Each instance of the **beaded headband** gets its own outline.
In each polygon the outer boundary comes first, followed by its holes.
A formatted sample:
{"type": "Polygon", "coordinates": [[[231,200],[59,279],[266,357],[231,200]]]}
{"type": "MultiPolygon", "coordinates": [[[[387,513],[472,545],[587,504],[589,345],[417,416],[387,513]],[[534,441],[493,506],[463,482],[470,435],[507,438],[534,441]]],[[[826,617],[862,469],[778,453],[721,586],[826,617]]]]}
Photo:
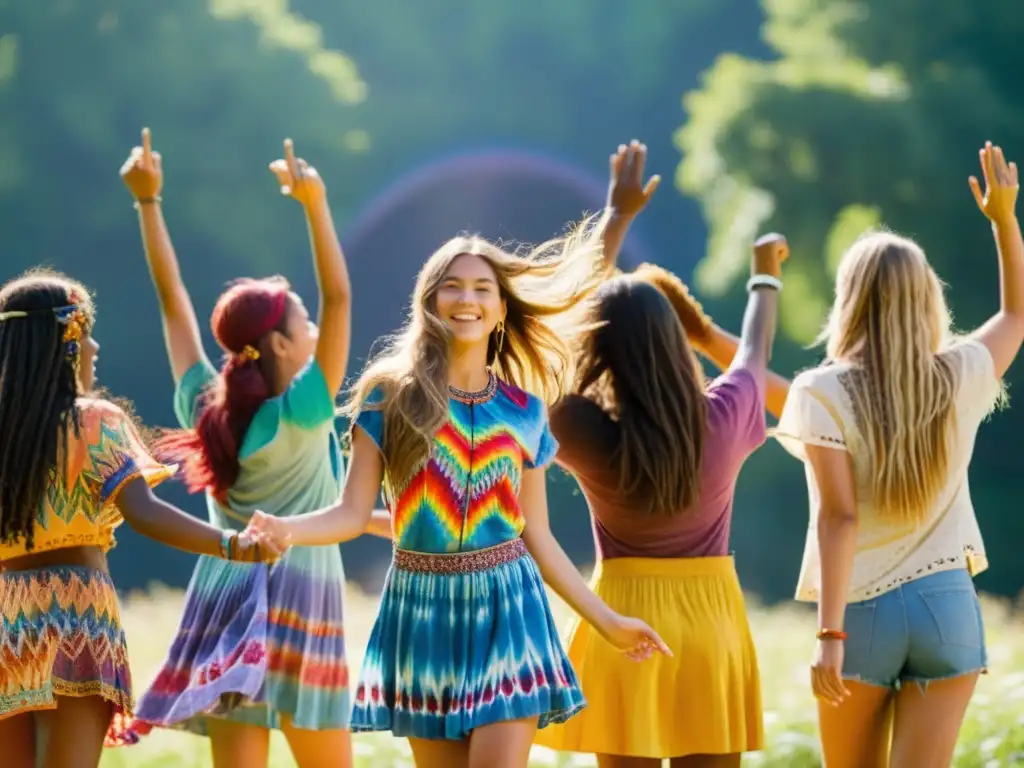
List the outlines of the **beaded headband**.
{"type": "Polygon", "coordinates": [[[52,313],[58,324],[64,326],[63,342],[67,344],[65,355],[68,360],[75,364],[80,352],[80,342],[88,322],[88,318],[81,306],[79,296],[73,290],[68,297],[73,303],[64,306],[41,310],[16,310],[0,312],[0,322],[47,313],[52,313]]]}

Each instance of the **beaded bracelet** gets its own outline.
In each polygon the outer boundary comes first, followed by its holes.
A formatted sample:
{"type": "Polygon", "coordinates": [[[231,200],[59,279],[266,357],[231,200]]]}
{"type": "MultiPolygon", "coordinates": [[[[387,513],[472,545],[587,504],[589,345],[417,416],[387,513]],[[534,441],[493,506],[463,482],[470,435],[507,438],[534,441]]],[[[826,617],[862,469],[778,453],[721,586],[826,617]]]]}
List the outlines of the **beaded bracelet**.
{"type": "Polygon", "coordinates": [[[236,531],[224,529],[221,534],[220,551],[221,558],[229,561],[234,559],[234,545],[237,535],[236,531]]]}
{"type": "Polygon", "coordinates": [[[844,641],[847,639],[847,635],[844,631],[824,628],[817,630],[816,637],[819,640],[835,640],[844,641]]]}
{"type": "Polygon", "coordinates": [[[162,203],[162,197],[158,196],[136,200],[133,206],[136,210],[140,210],[142,206],[152,204],[162,203]]]}
{"type": "Polygon", "coordinates": [[[771,275],[765,274],[756,274],[749,279],[746,286],[748,292],[760,287],[764,287],[771,288],[779,292],[782,291],[783,285],[781,280],[771,275]]]}

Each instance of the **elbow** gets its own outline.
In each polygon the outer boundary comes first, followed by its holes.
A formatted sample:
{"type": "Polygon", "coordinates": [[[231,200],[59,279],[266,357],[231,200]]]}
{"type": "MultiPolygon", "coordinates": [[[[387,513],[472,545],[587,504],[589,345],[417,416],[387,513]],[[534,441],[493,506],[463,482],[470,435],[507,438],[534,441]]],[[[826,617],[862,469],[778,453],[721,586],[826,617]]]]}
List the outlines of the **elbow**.
{"type": "Polygon", "coordinates": [[[817,532],[820,541],[857,534],[859,523],[856,509],[850,506],[828,508],[823,506],[819,515],[817,523],[817,532]]]}

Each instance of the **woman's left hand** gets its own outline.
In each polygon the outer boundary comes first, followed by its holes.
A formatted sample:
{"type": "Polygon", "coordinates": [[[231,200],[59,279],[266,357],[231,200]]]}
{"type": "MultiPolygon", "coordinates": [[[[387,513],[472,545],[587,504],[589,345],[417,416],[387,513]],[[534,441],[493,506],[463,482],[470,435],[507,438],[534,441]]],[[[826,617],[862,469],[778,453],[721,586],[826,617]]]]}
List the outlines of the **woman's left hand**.
{"type": "Polygon", "coordinates": [[[617,216],[631,220],[643,210],[656,190],[661,180],[660,175],[654,175],[644,183],[647,147],[634,139],[630,145],[620,145],[616,153],[610,156],[610,180],[607,204],[617,216]]]}
{"type": "Polygon", "coordinates": [[[842,679],[842,670],[844,658],[844,646],[842,641],[837,639],[820,639],[817,643],[811,670],[812,691],[817,699],[834,706],[840,706],[850,694],[842,679]]]}
{"type": "Polygon", "coordinates": [[[642,661],[648,659],[656,650],[671,658],[672,652],[656,632],[640,619],[616,615],[602,633],[607,640],[633,661],[642,661]]]}

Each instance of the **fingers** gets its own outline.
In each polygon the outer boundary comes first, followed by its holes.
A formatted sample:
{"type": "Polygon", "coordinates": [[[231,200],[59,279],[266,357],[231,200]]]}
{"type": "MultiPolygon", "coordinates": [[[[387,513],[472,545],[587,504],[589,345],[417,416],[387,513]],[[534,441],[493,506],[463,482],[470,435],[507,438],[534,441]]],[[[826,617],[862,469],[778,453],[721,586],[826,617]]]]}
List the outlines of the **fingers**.
{"type": "Polygon", "coordinates": [[[646,635],[646,639],[653,647],[653,649],[659,651],[664,655],[671,658],[673,654],[671,650],[658,634],[652,629],[648,629],[646,635]]]}
{"type": "Polygon", "coordinates": [[[287,161],[282,159],[278,159],[269,164],[269,169],[275,176],[280,188],[282,195],[290,195],[292,190],[292,185],[294,176],[289,169],[287,161]]]}
{"type": "Polygon", "coordinates": [[[978,207],[984,212],[985,206],[984,197],[978,179],[972,175],[968,180],[971,191],[978,207]]]}
{"type": "Polygon", "coordinates": [[[300,176],[301,170],[295,158],[293,141],[289,138],[284,140],[284,150],[286,166],[288,171],[294,179],[300,176]]]}
{"type": "Polygon", "coordinates": [[[1018,170],[1015,162],[1009,162],[1009,172],[1012,186],[1019,186],[1019,181],[1018,170]]]}
{"type": "Polygon", "coordinates": [[[645,198],[650,198],[661,183],[661,179],[660,175],[653,175],[648,181],[643,191],[645,198]]]}
{"type": "Polygon", "coordinates": [[[816,698],[832,706],[840,706],[850,694],[843,682],[837,670],[829,667],[812,667],[812,690],[816,698]]]}
{"type": "Polygon", "coordinates": [[[995,172],[993,165],[992,143],[989,140],[979,152],[980,162],[982,169],[985,182],[987,187],[991,187],[996,179],[995,172]]]}
{"type": "Polygon", "coordinates": [[[632,179],[635,185],[639,188],[643,183],[643,179],[646,163],[646,153],[647,149],[645,145],[634,139],[631,143],[630,147],[631,159],[631,167],[632,179]]]}
{"type": "Polygon", "coordinates": [[[141,152],[143,161],[148,168],[153,166],[153,155],[151,145],[151,133],[149,127],[144,127],[142,130],[142,150],[141,152]]]}

